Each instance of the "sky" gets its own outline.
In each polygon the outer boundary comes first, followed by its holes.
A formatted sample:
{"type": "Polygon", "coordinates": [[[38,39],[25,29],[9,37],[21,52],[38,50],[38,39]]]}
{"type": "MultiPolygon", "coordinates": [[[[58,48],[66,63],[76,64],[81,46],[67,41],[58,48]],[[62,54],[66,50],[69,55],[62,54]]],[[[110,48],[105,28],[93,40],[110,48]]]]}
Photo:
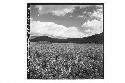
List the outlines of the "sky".
{"type": "Polygon", "coordinates": [[[64,38],[81,38],[93,35],[102,33],[103,31],[103,5],[31,5],[30,8],[30,35],[33,36],[41,36],[45,35],[53,37],[64,38]]]}

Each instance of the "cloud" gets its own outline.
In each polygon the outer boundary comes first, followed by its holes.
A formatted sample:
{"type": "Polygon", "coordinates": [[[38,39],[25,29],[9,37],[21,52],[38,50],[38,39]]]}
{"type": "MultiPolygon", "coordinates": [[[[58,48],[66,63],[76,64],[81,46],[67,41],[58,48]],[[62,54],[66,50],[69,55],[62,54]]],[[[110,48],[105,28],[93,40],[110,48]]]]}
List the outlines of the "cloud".
{"type": "Polygon", "coordinates": [[[103,6],[101,5],[93,5],[95,6],[91,5],[37,5],[34,7],[38,8],[39,15],[43,15],[44,14],[50,13],[57,16],[65,16],[67,14],[70,18],[70,16],[76,18],[74,17],[79,17],[77,18],[83,21],[82,25],[78,25],[82,27],[77,27],[71,26],[73,27],[67,27],[63,25],[59,25],[53,22],[44,22],[36,21],[32,20],[31,23],[31,34],[34,35],[42,35],[46,34],[54,36],[67,37],[71,37],[69,38],[75,37],[75,38],[79,37],[83,37],[101,33],[102,31],[103,33],[103,6]]]}
{"type": "Polygon", "coordinates": [[[101,21],[103,21],[103,10],[102,9],[98,9],[96,12],[95,10],[91,16],[92,17],[100,18],[98,19],[101,21]]]}
{"type": "Polygon", "coordinates": [[[59,25],[53,22],[44,22],[36,21],[32,21],[30,27],[31,29],[30,34],[33,35],[40,36],[45,35],[49,35],[57,37],[61,37],[72,38],[78,38],[86,36],[82,33],[78,31],[76,27],[66,27],[62,25],[59,25]]]}
{"type": "Polygon", "coordinates": [[[94,16],[95,14],[98,15],[99,14],[100,15],[101,14],[102,16],[103,9],[102,5],[88,5],[84,6],[78,6],[77,11],[76,9],[77,12],[75,13],[80,12],[82,12],[78,15],[76,16],[80,18],[81,17],[82,18],[83,17],[87,17],[88,15],[88,17],[92,15],[94,16]]]}
{"type": "Polygon", "coordinates": [[[65,16],[65,14],[73,12],[73,9],[67,9],[69,8],[61,10],[52,11],[53,14],[57,16],[65,16]]]}
{"type": "Polygon", "coordinates": [[[65,14],[73,12],[74,6],[70,5],[36,5],[36,9],[37,7],[40,15],[41,14],[52,13],[53,15],[60,16],[64,16],[65,14]]]}
{"type": "MultiPolygon", "coordinates": [[[[83,11],[87,11],[91,12],[97,9],[102,7],[102,5],[37,5],[34,7],[38,8],[38,11],[40,15],[50,13],[57,16],[64,16],[68,13],[73,13],[74,10],[78,8],[76,7],[78,7],[83,10],[84,9],[86,10],[83,11]],[[86,8],[87,9],[85,9],[85,8],[86,8]]],[[[81,10],[81,12],[82,12],[82,11],[81,10]]],[[[77,13],[78,13],[78,12],[77,11],[77,13]]]]}
{"type": "Polygon", "coordinates": [[[87,20],[87,21],[83,23],[82,27],[86,29],[85,30],[84,32],[92,34],[90,35],[97,34],[104,32],[103,31],[103,10],[101,9],[97,9],[97,10],[93,12],[90,16],[90,20],[87,20]]]}
{"type": "Polygon", "coordinates": [[[98,34],[102,32],[103,32],[103,22],[101,21],[95,20],[89,21],[89,20],[83,24],[82,27],[86,27],[87,29],[86,28],[85,32],[90,32],[92,34],[98,34]]]}

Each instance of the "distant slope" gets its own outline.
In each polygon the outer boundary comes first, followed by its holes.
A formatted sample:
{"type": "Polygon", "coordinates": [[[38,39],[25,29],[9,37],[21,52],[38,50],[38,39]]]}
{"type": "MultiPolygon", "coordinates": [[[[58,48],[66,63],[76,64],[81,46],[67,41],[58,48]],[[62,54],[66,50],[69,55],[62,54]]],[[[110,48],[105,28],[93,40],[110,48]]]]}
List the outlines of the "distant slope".
{"type": "Polygon", "coordinates": [[[45,41],[53,43],[90,43],[103,44],[104,42],[104,33],[100,33],[102,34],[98,34],[87,37],[81,38],[73,38],[63,39],[53,38],[46,36],[37,36],[39,37],[35,36],[31,37],[30,40],[32,42],[38,42],[42,41],[40,42],[45,41]]]}
{"type": "Polygon", "coordinates": [[[98,34],[87,37],[84,38],[80,41],[84,41],[86,43],[94,43],[103,44],[104,42],[104,33],[100,33],[102,34],[98,34]]]}

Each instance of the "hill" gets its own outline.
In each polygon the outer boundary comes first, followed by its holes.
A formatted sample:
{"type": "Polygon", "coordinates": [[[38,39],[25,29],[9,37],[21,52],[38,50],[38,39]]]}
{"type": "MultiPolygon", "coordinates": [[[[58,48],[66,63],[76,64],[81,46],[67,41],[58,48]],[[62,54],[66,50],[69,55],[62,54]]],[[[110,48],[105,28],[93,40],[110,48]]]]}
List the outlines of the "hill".
{"type": "Polygon", "coordinates": [[[33,36],[30,38],[30,42],[43,42],[47,41],[45,42],[56,43],[89,43],[102,44],[104,43],[104,32],[101,32],[103,33],[93,35],[88,37],[80,38],[71,38],[63,39],[53,38],[46,36],[39,36],[37,37],[38,36],[33,36]]]}

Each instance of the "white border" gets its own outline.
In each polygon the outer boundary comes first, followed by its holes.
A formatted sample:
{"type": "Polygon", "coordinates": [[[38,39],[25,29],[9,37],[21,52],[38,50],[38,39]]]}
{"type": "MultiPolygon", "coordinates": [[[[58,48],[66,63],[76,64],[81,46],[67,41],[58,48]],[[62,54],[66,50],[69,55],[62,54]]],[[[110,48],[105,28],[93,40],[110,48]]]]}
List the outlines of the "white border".
{"type": "Polygon", "coordinates": [[[0,4],[1,13],[0,14],[0,20],[1,24],[0,29],[0,55],[0,83],[39,83],[43,82],[54,83],[62,82],[62,83],[66,82],[70,82],[74,83],[78,82],[83,83],[83,82],[88,83],[125,83],[124,77],[125,71],[125,59],[125,54],[124,50],[125,50],[124,46],[125,40],[125,30],[124,23],[125,25],[124,17],[125,13],[124,8],[124,0],[67,0],[46,0],[26,0],[2,0],[0,4]],[[104,62],[104,72],[105,70],[104,79],[98,80],[86,80],[88,79],[82,80],[46,80],[27,80],[27,54],[26,49],[27,51],[26,38],[26,27],[27,21],[26,23],[27,13],[27,3],[33,3],[50,2],[58,3],[56,2],[69,3],[80,3],[78,2],[85,3],[93,3],[93,2],[97,3],[97,2],[101,3],[105,3],[104,6],[104,13],[105,11],[104,18],[104,31],[105,37],[104,35],[105,44],[104,57],[105,61],[104,62]]]}

